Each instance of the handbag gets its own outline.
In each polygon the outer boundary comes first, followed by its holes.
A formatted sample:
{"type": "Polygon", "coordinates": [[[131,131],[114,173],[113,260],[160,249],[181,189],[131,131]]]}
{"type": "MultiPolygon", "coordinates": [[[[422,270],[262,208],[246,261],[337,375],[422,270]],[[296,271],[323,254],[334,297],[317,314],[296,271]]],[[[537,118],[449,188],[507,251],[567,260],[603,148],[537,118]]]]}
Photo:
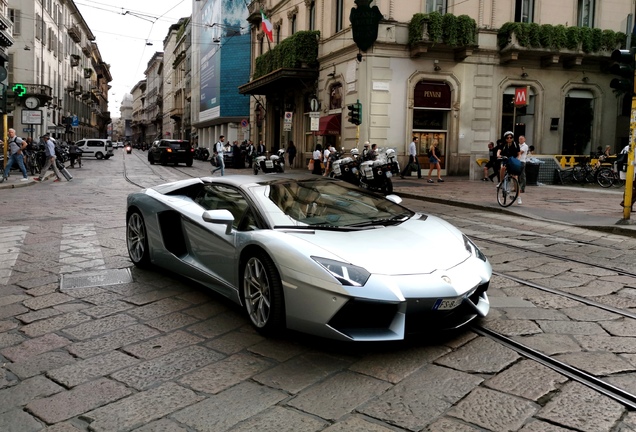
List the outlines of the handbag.
{"type": "Polygon", "coordinates": [[[313,171],[314,169],[314,160],[312,159],[310,159],[307,167],[309,171],[313,171]]]}
{"type": "Polygon", "coordinates": [[[520,160],[514,157],[509,157],[508,160],[507,165],[507,169],[509,173],[513,175],[517,175],[521,174],[522,167],[521,164],[520,160]]]}

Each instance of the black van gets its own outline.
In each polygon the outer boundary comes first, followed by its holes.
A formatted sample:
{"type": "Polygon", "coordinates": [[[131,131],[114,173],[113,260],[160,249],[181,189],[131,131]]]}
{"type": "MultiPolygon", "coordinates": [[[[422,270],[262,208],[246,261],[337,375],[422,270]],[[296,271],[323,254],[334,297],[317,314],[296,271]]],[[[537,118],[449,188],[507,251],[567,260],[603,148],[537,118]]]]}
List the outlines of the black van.
{"type": "Polygon", "coordinates": [[[186,140],[162,139],[161,140],[155,141],[148,151],[148,160],[150,164],[159,163],[162,165],[166,165],[170,163],[176,165],[180,163],[185,163],[188,167],[193,165],[194,147],[186,140]]]}

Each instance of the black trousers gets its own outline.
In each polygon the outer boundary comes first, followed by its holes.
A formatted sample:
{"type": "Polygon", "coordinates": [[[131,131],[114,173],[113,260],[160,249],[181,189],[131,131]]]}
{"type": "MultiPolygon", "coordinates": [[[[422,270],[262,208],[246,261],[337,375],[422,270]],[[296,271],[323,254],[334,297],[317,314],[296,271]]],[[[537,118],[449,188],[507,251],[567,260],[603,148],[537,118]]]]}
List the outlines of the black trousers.
{"type": "Polygon", "coordinates": [[[417,168],[418,178],[422,178],[421,171],[421,166],[420,166],[418,158],[413,156],[409,155],[409,161],[401,173],[402,177],[406,176],[410,176],[410,175],[412,171],[412,164],[415,164],[417,168]]]}

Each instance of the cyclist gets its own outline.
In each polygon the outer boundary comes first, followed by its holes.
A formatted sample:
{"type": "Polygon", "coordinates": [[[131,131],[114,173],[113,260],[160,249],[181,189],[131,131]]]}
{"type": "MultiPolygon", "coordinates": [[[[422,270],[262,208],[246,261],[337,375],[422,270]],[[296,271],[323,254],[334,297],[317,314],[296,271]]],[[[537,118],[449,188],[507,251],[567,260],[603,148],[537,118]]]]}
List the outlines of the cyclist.
{"type": "MultiPolygon", "coordinates": [[[[504,157],[509,158],[517,158],[519,154],[520,150],[518,145],[514,141],[514,134],[511,130],[504,133],[504,145],[498,150],[497,157],[500,162],[500,169],[499,176],[500,180],[504,178],[506,167],[509,161],[507,159],[503,159],[504,157]]],[[[513,177],[517,178],[517,175],[513,175],[513,177]]],[[[511,171],[511,175],[513,174],[511,171]]]]}

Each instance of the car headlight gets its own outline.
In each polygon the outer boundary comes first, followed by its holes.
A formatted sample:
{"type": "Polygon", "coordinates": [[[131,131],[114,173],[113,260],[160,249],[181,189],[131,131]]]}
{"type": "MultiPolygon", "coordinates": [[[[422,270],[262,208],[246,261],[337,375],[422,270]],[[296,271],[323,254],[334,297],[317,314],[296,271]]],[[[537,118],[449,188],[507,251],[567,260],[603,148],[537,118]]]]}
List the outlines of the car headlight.
{"type": "Polygon", "coordinates": [[[485,262],[487,260],[485,256],[480,250],[466,235],[461,235],[463,236],[464,244],[466,249],[469,253],[474,255],[481,260],[485,262]]]}
{"type": "Polygon", "coordinates": [[[363,286],[370,276],[369,272],[363,268],[350,264],[330,259],[312,256],[312,258],[334,277],[343,285],[348,286],[363,286]]]}

